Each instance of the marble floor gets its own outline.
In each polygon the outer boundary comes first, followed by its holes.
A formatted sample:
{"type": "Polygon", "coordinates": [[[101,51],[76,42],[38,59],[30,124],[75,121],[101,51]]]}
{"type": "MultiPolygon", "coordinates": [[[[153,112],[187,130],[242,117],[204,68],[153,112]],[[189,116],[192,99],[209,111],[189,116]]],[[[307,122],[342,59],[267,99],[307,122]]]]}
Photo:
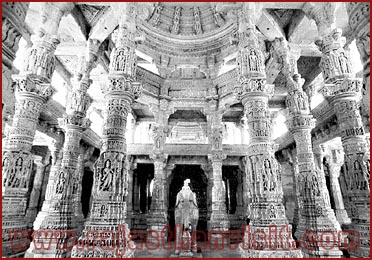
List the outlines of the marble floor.
{"type": "MultiPolygon", "coordinates": [[[[238,244],[233,244],[221,246],[217,249],[213,248],[206,243],[202,242],[198,242],[198,252],[196,257],[209,258],[241,258],[238,247],[238,244]]],[[[134,258],[171,258],[174,253],[174,243],[170,242],[158,248],[154,249],[148,247],[143,243],[141,248],[141,243],[137,241],[136,246],[139,250],[135,252],[134,258]]]]}

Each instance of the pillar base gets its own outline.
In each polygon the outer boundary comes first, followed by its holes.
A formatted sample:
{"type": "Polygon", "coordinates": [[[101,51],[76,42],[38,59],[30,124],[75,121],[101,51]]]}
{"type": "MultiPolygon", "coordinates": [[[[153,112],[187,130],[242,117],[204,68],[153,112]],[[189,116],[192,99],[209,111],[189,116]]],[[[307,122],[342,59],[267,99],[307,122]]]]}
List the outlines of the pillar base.
{"type": "Polygon", "coordinates": [[[134,242],[130,240],[129,235],[130,231],[127,224],[123,223],[118,225],[112,224],[94,224],[88,220],[85,225],[84,229],[81,236],[78,241],[77,245],[74,246],[71,253],[71,258],[133,258],[135,251],[135,246],[134,242]],[[100,238],[106,231],[111,231],[114,236],[112,240],[108,237],[100,238]],[[112,244],[114,245],[107,244],[107,242],[112,242],[114,241],[119,241],[119,244],[112,244]],[[106,241],[105,245],[97,243],[101,240],[102,241],[106,241]],[[119,240],[117,239],[119,236],[119,240]]]}
{"type": "Polygon", "coordinates": [[[302,255],[300,250],[299,249],[295,249],[291,251],[281,250],[283,251],[273,250],[252,250],[254,249],[247,250],[243,248],[242,244],[239,245],[239,250],[242,258],[302,258],[302,255]]]}
{"type": "Polygon", "coordinates": [[[147,219],[147,241],[158,242],[163,242],[161,241],[162,239],[165,243],[167,241],[168,235],[167,221],[167,217],[165,212],[156,211],[156,212],[149,213],[149,215],[147,219]]]}
{"type": "Polygon", "coordinates": [[[25,252],[29,246],[30,241],[30,237],[32,229],[28,228],[28,223],[25,219],[25,211],[27,199],[23,197],[9,196],[4,196],[2,199],[2,257],[10,257],[10,258],[22,256],[25,252]]]}
{"type": "MultiPolygon", "coordinates": [[[[339,241],[339,235],[341,228],[339,224],[336,220],[334,216],[330,216],[327,214],[326,216],[322,216],[312,219],[306,219],[302,216],[300,217],[298,225],[296,229],[295,236],[297,240],[305,258],[340,258],[343,254],[339,247],[341,241],[339,241]],[[312,235],[316,235],[316,240],[319,246],[314,245],[314,243],[308,238],[312,235]],[[333,237],[329,232],[331,232],[335,235],[333,237]],[[328,233],[323,232],[326,230],[329,231],[328,233]]],[[[327,212],[330,213],[334,212],[327,212]]]]}
{"type": "Polygon", "coordinates": [[[344,209],[336,209],[335,212],[337,221],[338,221],[340,225],[344,224],[348,225],[351,224],[351,220],[348,216],[347,211],[344,209]]]}
{"type": "Polygon", "coordinates": [[[348,226],[348,230],[355,232],[348,235],[350,245],[346,245],[351,249],[347,251],[349,252],[351,258],[369,258],[370,256],[370,224],[369,222],[367,223],[351,224],[348,226]],[[352,241],[356,241],[354,243],[354,245],[352,241]]]}

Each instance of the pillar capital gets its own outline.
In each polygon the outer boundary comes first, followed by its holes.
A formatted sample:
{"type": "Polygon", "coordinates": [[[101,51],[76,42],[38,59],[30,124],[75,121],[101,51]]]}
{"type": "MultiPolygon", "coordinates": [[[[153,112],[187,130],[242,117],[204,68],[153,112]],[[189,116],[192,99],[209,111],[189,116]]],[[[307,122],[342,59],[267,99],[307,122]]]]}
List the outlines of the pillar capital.
{"type": "Polygon", "coordinates": [[[320,36],[323,36],[327,34],[335,25],[335,17],[336,3],[329,2],[325,3],[316,3],[308,2],[304,4],[303,10],[304,12],[309,19],[313,19],[316,23],[318,27],[318,31],[320,36]]]}
{"type": "Polygon", "coordinates": [[[53,87],[48,83],[39,83],[34,81],[30,76],[26,75],[13,75],[12,77],[14,81],[14,87],[16,95],[16,97],[22,94],[23,93],[33,93],[40,97],[44,99],[44,103],[45,102],[55,93],[55,88],[53,87]]]}
{"type": "Polygon", "coordinates": [[[91,123],[91,122],[88,118],[84,118],[80,117],[75,114],[71,115],[67,114],[68,115],[64,115],[64,117],[58,120],[59,122],[60,127],[66,131],[75,129],[82,132],[84,130],[90,127],[91,123]]]}
{"type": "Polygon", "coordinates": [[[150,155],[150,160],[151,158],[154,162],[154,164],[159,165],[159,168],[162,164],[163,165],[162,167],[164,168],[166,164],[168,159],[168,155],[163,153],[154,153],[150,155]]]}
{"type": "Polygon", "coordinates": [[[222,161],[226,159],[227,157],[228,156],[221,151],[217,151],[215,152],[214,152],[210,154],[208,154],[208,158],[211,162],[213,167],[213,164],[221,164],[222,167],[222,161]]]}
{"type": "MultiPolygon", "coordinates": [[[[69,94],[68,101],[67,99],[66,112],[67,114],[72,116],[73,115],[76,117],[84,118],[89,107],[93,101],[93,99],[87,94],[86,90],[89,86],[89,85],[84,89],[78,88],[74,88],[69,94]]],[[[83,80],[79,82],[83,84],[83,80]]]]}

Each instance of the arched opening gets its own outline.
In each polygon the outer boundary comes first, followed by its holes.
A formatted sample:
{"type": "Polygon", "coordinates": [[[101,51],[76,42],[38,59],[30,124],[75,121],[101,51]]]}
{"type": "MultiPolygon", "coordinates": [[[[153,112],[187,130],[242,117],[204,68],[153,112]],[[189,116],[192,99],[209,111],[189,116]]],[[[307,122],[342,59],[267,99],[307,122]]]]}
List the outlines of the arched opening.
{"type": "MultiPolygon", "coordinates": [[[[175,234],[175,217],[174,213],[177,193],[182,189],[185,179],[190,179],[190,187],[192,191],[196,193],[197,200],[199,211],[199,218],[197,228],[198,232],[205,232],[206,236],[208,231],[207,226],[207,194],[208,180],[204,172],[199,165],[177,165],[173,171],[171,177],[169,188],[168,220],[170,230],[175,234]]],[[[198,241],[203,241],[205,237],[201,236],[197,236],[198,241]]],[[[174,241],[174,235],[169,239],[174,241]]]]}

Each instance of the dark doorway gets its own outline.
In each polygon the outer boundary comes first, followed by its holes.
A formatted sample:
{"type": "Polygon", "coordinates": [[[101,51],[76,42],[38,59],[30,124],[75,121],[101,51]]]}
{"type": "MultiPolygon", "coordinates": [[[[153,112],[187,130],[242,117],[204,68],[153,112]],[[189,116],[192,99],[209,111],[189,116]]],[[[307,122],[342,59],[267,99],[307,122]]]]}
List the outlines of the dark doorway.
{"type": "Polygon", "coordinates": [[[154,164],[138,164],[134,172],[133,181],[133,209],[138,212],[138,211],[143,214],[147,214],[151,206],[151,195],[150,186],[151,182],[154,177],[154,164]]]}
{"type": "Polygon", "coordinates": [[[93,173],[90,169],[86,168],[84,171],[83,177],[82,180],[82,186],[81,197],[82,211],[85,218],[86,218],[89,212],[90,207],[90,203],[91,195],[93,184],[93,173]]]}
{"type": "MultiPolygon", "coordinates": [[[[176,201],[176,197],[178,193],[182,188],[185,179],[190,179],[190,187],[192,191],[196,193],[197,200],[199,211],[199,218],[197,228],[197,230],[201,232],[205,232],[206,236],[205,238],[201,235],[197,237],[198,241],[203,241],[206,239],[208,230],[207,223],[207,192],[208,180],[204,172],[199,165],[177,165],[172,174],[173,176],[169,189],[169,207],[168,211],[169,227],[175,235],[175,220],[174,209],[176,201]]],[[[174,242],[174,236],[169,239],[174,242]]]]}
{"type": "Polygon", "coordinates": [[[223,166],[222,169],[222,176],[226,189],[226,209],[228,214],[235,214],[237,207],[237,198],[238,178],[238,166],[223,166]]]}

